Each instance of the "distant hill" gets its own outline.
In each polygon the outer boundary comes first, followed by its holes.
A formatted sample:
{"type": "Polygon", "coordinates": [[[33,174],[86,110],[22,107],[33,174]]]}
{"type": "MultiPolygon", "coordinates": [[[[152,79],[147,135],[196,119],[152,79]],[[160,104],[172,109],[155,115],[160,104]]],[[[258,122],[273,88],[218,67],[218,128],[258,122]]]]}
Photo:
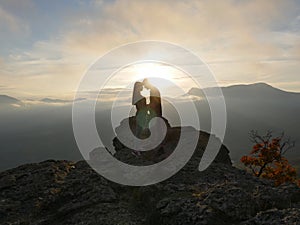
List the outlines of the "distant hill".
{"type": "Polygon", "coordinates": [[[13,104],[17,104],[21,103],[21,101],[13,97],[6,95],[0,95],[0,104],[8,104],[6,105],[13,104]]]}
{"type": "MultiPolygon", "coordinates": [[[[255,98],[258,99],[266,99],[268,98],[280,100],[288,98],[290,100],[294,98],[300,98],[300,93],[290,92],[285,91],[275,88],[272,86],[268,84],[264,83],[253,83],[255,84],[243,85],[236,85],[225,87],[221,87],[221,89],[223,93],[225,98],[230,99],[242,99],[240,98],[247,99],[255,98]]],[[[205,97],[203,91],[204,89],[207,93],[211,94],[213,89],[216,89],[213,87],[211,88],[200,89],[198,88],[191,88],[188,93],[189,95],[193,95],[201,97],[205,97]]]]}
{"type": "Polygon", "coordinates": [[[72,103],[74,101],[81,101],[86,99],[84,98],[79,98],[74,100],[58,99],[48,98],[44,98],[40,100],[41,102],[48,103],[72,103]]]}
{"type": "MultiPolygon", "coordinates": [[[[300,142],[300,137],[298,125],[300,124],[300,119],[298,115],[300,114],[300,93],[287,92],[273,87],[264,83],[254,83],[256,84],[244,85],[237,85],[221,88],[226,102],[228,120],[227,123],[227,130],[225,139],[225,143],[231,151],[232,157],[235,161],[239,159],[242,154],[246,154],[251,146],[248,136],[249,130],[259,130],[262,134],[267,130],[273,130],[277,135],[283,131],[294,140],[298,143],[300,142]]],[[[192,88],[187,94],[200,97],[205,99],[204,91],[197,88],[192,88]]],[[[294,149],[289,152],[289,155],[295,155],[300,156],[300,150],[294,149]]],[[[218,97],[216,96],[212,96],[212,90],[215,88],[207,88],[205,90],[209,97],[218,97]]],[[[202,110],[206,107],[202,104],[202,110]]]]}

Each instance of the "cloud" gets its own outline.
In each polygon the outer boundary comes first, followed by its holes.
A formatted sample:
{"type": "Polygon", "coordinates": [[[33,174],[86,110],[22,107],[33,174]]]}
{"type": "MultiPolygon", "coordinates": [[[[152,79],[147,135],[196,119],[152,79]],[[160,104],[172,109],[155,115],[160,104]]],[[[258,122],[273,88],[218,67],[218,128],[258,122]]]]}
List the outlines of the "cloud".
{"type": "Polygon", "coordinates": [[[15,16],[9,12],[3,9],[0,4],[0,30],[1,34],[7,32],[11,32],[20,34],[28,31],[28,29],[29,29],[27,25],[15,16]]]}
{"type": "Polygon", "coordinates": [[[83,96],[90,100],[95,100],[96,98],[98,102],[112,102],[118,100],[116,101],[131,103],[132,89],[120,88],[105,88],[100,91],[102,92],[96,91],[87,91],[81,92],[81,96],[83,96]]]}
{"type": "Polygon", "coordinates": [[[159,39],[175,42],[201,50],[203,48],[210,50],[221,48],[239,53],[243,50],[246,51],[249,58],[249,53],[255,56],[262,52],[266,52],[274,53],[276,50],[276,46],[268,46],[267,42],[261,41],[257,35],[262,32],[265,33],[266,27],[272,23],[276,23],[281,17],[282,10],[286,8],[281,1],[247,1],[237,4],[236,1],[223,1],[217,3],[213,1],[150,1],[133,1],[119,0],[100,8],[101,13],[97,15],[87,15],[83,18],[76,15],[70,18],[75,29],[70,31],[66,36],[65,43],[70,49],[79,50],[83,52],[87,51],[91,53],[107,50],[119,44],[142,39],[159,39]],[[262,48],[259,52],[257,48],[262,48]]]}
{"type": "MultiPolygon", "coordinates": [[[[63,21],[57,21],[59,33],[51,35],[48,39],[36,41],[30,49],[12,52],[5,66],[0,71],[0,76],[5,77],[8,84],[12,84],[21,90],[38,94],[57,94],[75,91],[81,77],[92,62],[99,56],[120,44],[147,39],[153,39],[174,42],[193,51],[209,64],[219,82],[229,84],[228,80],[238,83],[245,83],[261,81],[276,83],[283,79],[289,79],[292,83],[298,80],[299,65],[294,61],[300,59],[300,34],[298,14],[299,4],[293,1],[268,0],[240,1],[233,0],[219,1],[175,1],[167,0],[139,1],[118,0],[114,1],[95,1],[90,4],[81,1],[82,7],[75,11],[70,11],[66,8],[66,15],[63,21]],[[281,28],[289,25],[293,22],[292,28],[287,30],[281,28]],[[275,59],[277,63],[269,63],[275,59]]],[[[20,30],[20,21],[13,15],[2,9],[0,13],[0,18],[6,18],[6,29],[20,30]]]]}
{"type": "MultiPolygon", "coordinates": [[[[261,61],[276,58],[293,58],[298,56],[294,51],[300,44],[287,40],[292,38],[296,40],[299,36],[290,32],[274,32],[272,27],[279,23],[289,24],[289,11],[296,7],[292,2],[274,1],[217,1],[175,1],[135,1],[119,0],[109,4],[101,4],[98,15],[91,13],[71,16],[70,26],[62,42],[66,50],[81,55],[100,55],[118,45],[129,42],[147,39],[163,40],[177,43],[194,51],[207,62],[217,63],[218,61],[229,62],[229,64],[236,63],[239,68],[245,61],[254,68],[261,65],[261,61]],[[289,48],[285,47],[284,42],[290,44],[289,48]]],[[[220,79],[228,79],[228,77],[220,75],[220,79]]],[[[240,69],[237,73],[244,73],[240,69]]]]}
{"type": "Polygon", "coordinates": [[[10,90],[14,90],[14,88],[9,86],[4,85],[0,85],[0,91],[2,92],[10,90]]]}
{"type": "Polygon", "coordinates": [[[47,103],[73,103],[75,100],[75,102],[79,101],[83,101],[87,99],[83,98],[79,98],[74,100],[58,99],[48,98],[44,98],[40,100],[40,102],[47,103]]]}

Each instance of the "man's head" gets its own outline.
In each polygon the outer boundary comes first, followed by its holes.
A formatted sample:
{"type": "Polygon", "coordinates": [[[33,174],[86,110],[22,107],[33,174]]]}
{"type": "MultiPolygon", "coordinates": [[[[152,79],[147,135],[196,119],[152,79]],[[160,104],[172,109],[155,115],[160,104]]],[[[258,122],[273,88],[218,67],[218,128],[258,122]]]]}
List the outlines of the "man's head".
{"type": "Polygon", "coordinates": [[[151,88],[151,84],[147,78],[145,78],[142,83],[143,83],[145,88],[148,89],[149,89],[151,88]]]}

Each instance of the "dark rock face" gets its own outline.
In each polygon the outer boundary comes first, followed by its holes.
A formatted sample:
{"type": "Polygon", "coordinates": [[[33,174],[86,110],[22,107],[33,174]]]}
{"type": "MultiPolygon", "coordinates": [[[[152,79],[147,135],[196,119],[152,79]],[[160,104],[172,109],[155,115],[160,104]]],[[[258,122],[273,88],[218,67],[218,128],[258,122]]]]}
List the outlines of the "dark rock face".
{"type": "Polygon", "coordinates": [[[300,214],[299,188],[292,184],[275,187],[268,181],[258,179],[227,164],[213,163],[205,172],[191,171],[188,166],[170,179],[155,185],[143,187],[129,187],[116,184],[106,180],[91,169],[86,162],[47,161],[37,164],[30,164],[0,173],[0,224],[64,224],[141,225],[157,225],[214,224],[299,224],[300,214]]]}
{"type": "MultiPolygon", "coordinates": [[[[166,136],[160,145],[156,148],[152,150],[144,152],[141,152],[140,156],[136,157],[132,154],[132,150],[128,148],[123,144],[120,141],[117,136],[113,139],[113,143],[116,152],[114,156],[121,161],[129,164],[138,165],[149,165],[154,164],[163,160],[169,156],[173,152],[176,147],[180,137],[181,132],[183,128],[188,128],[190,133],[191,132],[197,133],[198,138],[198,142],[193,158],[192,158],[195,165],[200,163],[201,158],[207,145],[210,136],[207,132],[198,131],[192,127],[171,127],[167,119],[163,118],[165,122],[167,130],[166,136]]],[[[217,162],[231,165],[231,161],[228,149],[222,144],[218,154],[216,157],[214,162],[217,162]]],[[[136,129],[135,122],[135,117],[131,117],[123,120],[120,125],[120,126],[115,129],[120,133],[124,132],[126,136],[126,130],[122,131],[123,127],[125,127],[125,123],[129,123],[131,129],[134,134],[136,129]]],[[[216,143],[220,143],[220,140],[214,136],[211,136],[212,140],[216,143]]]]}
{"type": "Polygon", "coordinates": [[[292,224],[290,225],[296,224],[298,225],[300,222],[300,209],[298,208],[294,208],[292,209],[282,209],[284,210],[273,209],[258,213],[254,218],[249,220],[244,223],[241,224],[245,225],[271,225],[288,224],[292,224]]]}
{"type": "MultiPolygon", "coordinates": [[[[203,172],[198,172],[198,166],[210,134],[193,130],[199,133],[199,141],[195,152],[191,159],[182,170],[168,180],[154,185],[142,187],[129,187],[110,182],[96,173],[86,162],[55,161],[51,160],[40,163],[25,165],[0,173],[0,224],[31,224],[40,225],[53,224],[57,225],[64,224],[139,225],[221,225],[242,224],[246,225],[275,224],[299,224],[300,218],[300,190],[296,185],[290,184],[274,187],[271,182],[259,179],[243,171],[233,167],[230,160],[227,147],[222,146],[214,162],[203,172]]],[[[132,151],[124,146],[115,137],[114,141],[116,149],[115,157],[124,162],[140,165],[151,164],[164,159],[169,153],[167,148],[163,155],[155,150],[151,153],[145,154],[140,157],[132,156],[132,151]]],[[[181,129],[168,126],[168,140],[164,146],[171,146],[175,144],[181,129]]],[[[97,157],[97,151],[93,151],[91,156],[97,157]]]]}
{"type": "Polygon", "coordinates": [[[121,220],[123,224],[130,224],[134,225],[139,223],[135,222],[137,217],[131,214],[129,204],[125,201],[120,201],[119,196],[112,187],[111,183],[106,180],[93,171],[85,162],[74,163],[65,161],[46,161],[42,163],[25,165],[5,172],[0,174],[0,182],[4,181],[11,177],[15,177],[15,181],[6,186],[2,186],[0,192],[0,224],[118,224],[121,220]]]}

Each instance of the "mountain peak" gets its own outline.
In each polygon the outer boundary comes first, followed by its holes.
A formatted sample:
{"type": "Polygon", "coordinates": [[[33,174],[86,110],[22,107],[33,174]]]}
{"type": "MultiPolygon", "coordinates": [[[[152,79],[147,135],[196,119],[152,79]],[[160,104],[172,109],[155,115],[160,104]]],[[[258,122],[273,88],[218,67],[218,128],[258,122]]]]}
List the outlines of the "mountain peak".
{"type": "Polygon", "coordinates": [[[269,84],[262,82],[257,82],[259,83],[254,83],[246,85],[246,86],[253,87],[268,88],[270,88],[277,89],[269,84]]]}
{"type": "MultiPolygon", "coordinates": [[[[266,87],[274,87],[268,84],[263,82],[259,82],[257,83],[253,83],[252,85],[266,87]]],[[[251,84],[250,83],[250,85],[251,85],[251,84]]]]}
{"type": "Polygon", "coordinates": [[[271,89],[269,88],[273,89],[276,89],[281,90],[279,89],[274,87],[269,84],[262,82],[257,82],[259,83],[243,84],[237,84],[224,87],[220,87],[223,89],[227,89],[240,88],[253,88],[268,89],[266,88],[271,89]]]}

